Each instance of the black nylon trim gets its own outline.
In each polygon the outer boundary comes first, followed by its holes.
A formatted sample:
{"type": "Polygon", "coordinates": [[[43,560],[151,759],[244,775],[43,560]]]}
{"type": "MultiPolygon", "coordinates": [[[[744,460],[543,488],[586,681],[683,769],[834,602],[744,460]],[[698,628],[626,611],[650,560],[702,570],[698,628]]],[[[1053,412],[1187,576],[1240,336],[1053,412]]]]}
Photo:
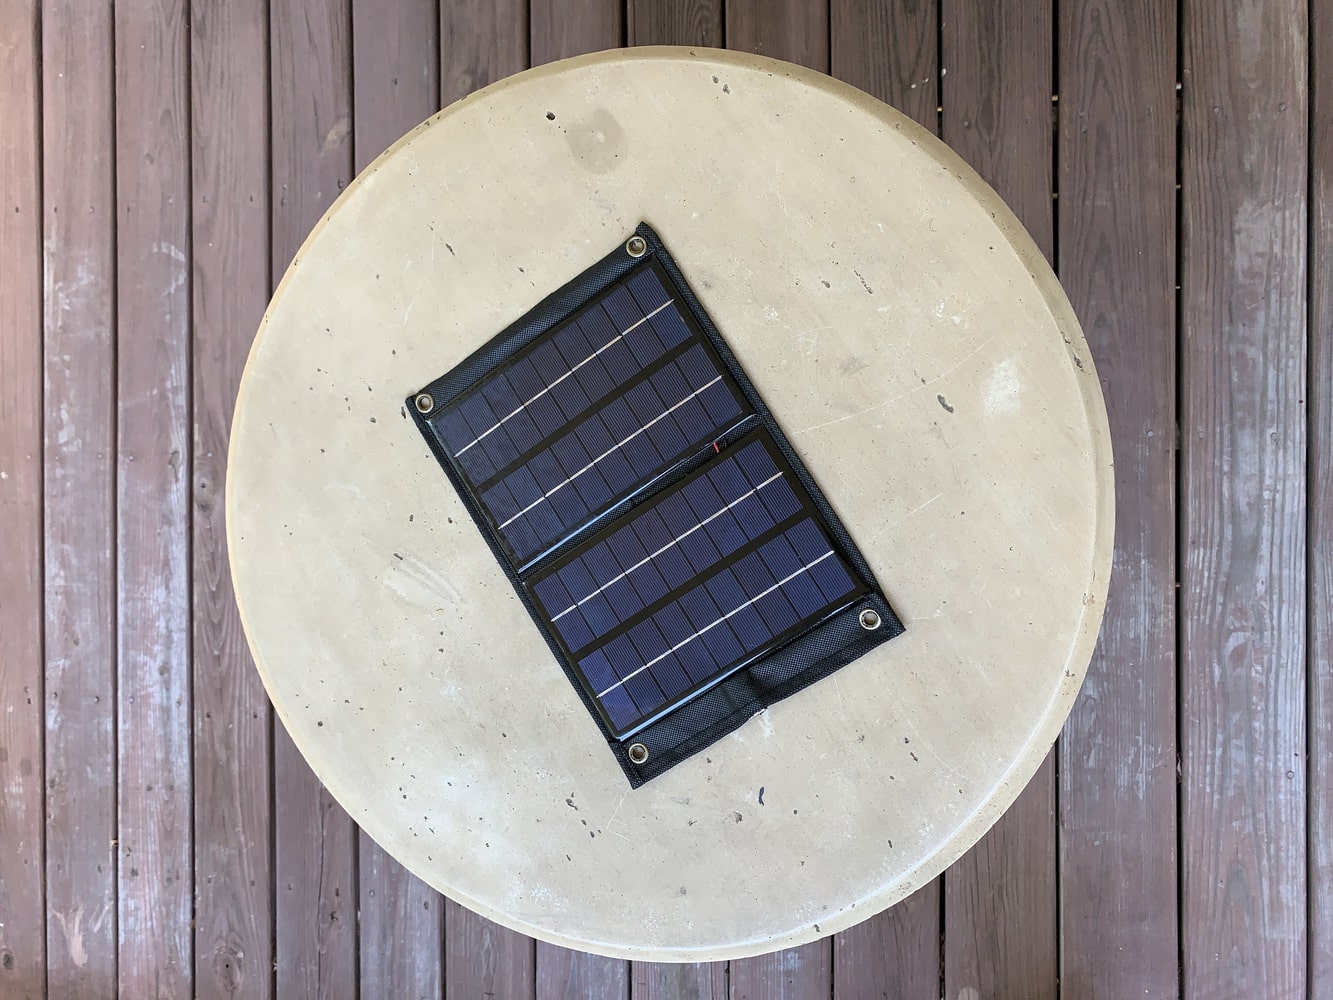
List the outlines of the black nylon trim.
{"type": "Polygon", "coordinates": [[[449,372],[408,396],[404,405],[477,526],[531,618],[615,756],[632,787],[636,788],[719,740],[765,708],[815,682],[904,631],[904,626],[884,597],[869,566],[727,344],[723,340],[657,234],[644,222],[634,232],[648,243],[648,253],[641,259],[630,258],[623,245],[542,301],[449,372]],[[765,428],[815,506],[837,551],[871,592],[794,639],[622,740],[613,736],[562,647],[537,610],[526,587],[551,560],[683,479],[714,456],[711,448],[701,448],[549,550],[516,567],[479,502],[414,402],[419,393],[430,392],[438,409],[445,406],[644,262],[655,261],[686,308],[685,321],[696,328],[752,411],[717,439],[729,446],[757,425],[765,428]],[[880,615],[881,626],[872,632],[860,627],[859,614],[870,607],[880,615]],[[649,756],[641,765],[630,761],[628,750],[637,742],[648,748],[649,756]]]}

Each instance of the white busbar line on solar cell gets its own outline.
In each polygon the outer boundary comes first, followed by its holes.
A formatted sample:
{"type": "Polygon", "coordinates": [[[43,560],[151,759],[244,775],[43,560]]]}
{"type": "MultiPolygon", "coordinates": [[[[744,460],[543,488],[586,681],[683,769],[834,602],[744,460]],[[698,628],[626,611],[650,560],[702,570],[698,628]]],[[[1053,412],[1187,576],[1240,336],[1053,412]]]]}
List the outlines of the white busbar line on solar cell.
{"type": "Polygon", "coordinates": [[[583,598],[552,617],[552,622],[556,621],[654,559],[695,532],[700,530],[713,520],[776,480],[784,474],[780,471],[743,494],[683,533],[605,583],[599,586],[583,598]]]}
{"type": "Polygon", "coordinates": [[[593,467],[604,458],[638,436],[713,385],[723,378],[720,373],[707,383],[689,394],[677,403],[604,452],[539,498],[498,526],[502,529],[530,511],[593,467]]]}
{"type": "Polygon", "coordinates": [[[715,627],[740,611],[761,599],[802,573],[806,572],[834,554],[832,549],[810,563],[803,566],[755,597],[743,603],[715,621],[689,636],[652,660],[632,672],[597,695],[599,700],[635,676],[715,627]]]}
{"type": "Polygon", "coordinates": [[[455,455],[460,456],[522,411],[602,353],[626,336],[640,325],[650,319],[671,304],[673,300],[670,299],[632,324],[586,358],[581,361],[525,402],[520,403],[518,407],[497,422],[458,451],[455,455]]]}

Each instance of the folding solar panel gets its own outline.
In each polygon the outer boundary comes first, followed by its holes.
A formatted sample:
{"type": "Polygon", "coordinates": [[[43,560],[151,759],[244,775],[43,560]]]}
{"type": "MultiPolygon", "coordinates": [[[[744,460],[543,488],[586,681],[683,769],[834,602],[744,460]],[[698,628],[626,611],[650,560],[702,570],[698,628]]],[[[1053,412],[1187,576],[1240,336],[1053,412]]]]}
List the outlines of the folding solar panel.
{"type": "Polygon", "coordinates": [[[763,707],[815,681],[903,630],[866,563],[654,232],[643,224],[623,246],[552,295],[455,369],[408,397],[408,409],[629,778],[636,786],[714,742],[763,707]]]}

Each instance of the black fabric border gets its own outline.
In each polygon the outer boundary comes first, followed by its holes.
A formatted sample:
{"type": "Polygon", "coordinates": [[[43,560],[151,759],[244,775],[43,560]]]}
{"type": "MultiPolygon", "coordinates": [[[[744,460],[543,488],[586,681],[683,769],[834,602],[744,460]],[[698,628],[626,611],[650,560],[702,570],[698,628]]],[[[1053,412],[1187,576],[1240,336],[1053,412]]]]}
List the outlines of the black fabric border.
{"type": "Polygon", "coordinates": [[[716,742],[763,709],[817,681],[905,630],[858,548],[686,281],[657,233],[643,222],[633,232],[647,243],[647,253],[634,259],[623,244],[545,299],[447,373],[406,397],[405,407],[503,569],[524,606],[634,788],[716,742]],[[524,585],[548,562],[701,467],[715,455],[710,447],[690,456],[590,522],[554,548],[517,567],[484,510],[415,401],[423,391],[442,408],[537,339],[572,317],[582,306],[646,262],[655,264],[665,274],[696,328],[752,411],[717,440],[730,444],[758,425],[764,427],[810,498],[830,539],[868,591],[852,604],[622,740],[614,736],[524,585]],[[880,626],[870,632],[860,625],[860,614],[870,608],[879,615],[880,626]],[[637,743],[649,749],[647,758],[638,764],[630,759],[629,748],[637,743]]]}

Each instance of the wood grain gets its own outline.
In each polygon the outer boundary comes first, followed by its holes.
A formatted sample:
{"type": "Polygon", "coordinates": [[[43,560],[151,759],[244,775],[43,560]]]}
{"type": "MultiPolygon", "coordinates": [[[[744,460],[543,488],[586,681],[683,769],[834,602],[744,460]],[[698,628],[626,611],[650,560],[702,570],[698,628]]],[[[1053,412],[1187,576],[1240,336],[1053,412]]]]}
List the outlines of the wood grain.
{"type": "Polygon", "coordinates": [[[1307,5],[1301,0],[1255,0],[1238,6],[1191,3],[1183,3],[1182,216],[1181,248],[1182,412],[1181,712],[1182,800],[1182,972],[1185,997],[1214,999],[1304,997],[1307,983],[1305,738],[1306,496],[1307,5]]]}
{"type": "MultiPolygon", "coordinates": [[[[348,0],[271,0],[272,278],[276,283],[317,219],[350,180],[353,168],[350,21],[348,0]]],[[[309,769],[283,728],[275,720],[273,740],[277,902],[276,907],[277,995],[326,998],[355,997],[357,992],[355,833],[350,819],[309,769]]]]}
{"type": "Polygon", "coordinates": [[[195,840],[195,985],[197,997],[262,999],[271,996],[273,960],[273,895],[270,707],[250,657],[233,598],[225,545],[223,486],[229,432],[236,390],[249,347],[267,302],[269,233],[267,4],[261,0],[211,0],[193,3],[190,26],[192,134],[193,355],[192,546],[193,576],[195,840]]]}
{"type": "Polygon", "coordinates": [[[756,53],[800,64],[822,72],[829,71],[829,12],[827,4],[807,2],[803,0],[729,0],[725,5],[725,35],[728,48],[756,53]]]}
{"type": "Polygon", "coordinates": [[[630,963],[550,945],[543,942],[536,942],[535,964],[537,1000],[628,1000],[630,993],[630,963]]]}
{"type": "Polygon", "coordinates": [[[622,44],[624,29],[624,9],[622,0],[531,0],[531,64],[537,65],[583,53],[617,47],[622,44]]]}
{"type": "Polygon", "coordinates": [[[439,7],[440,39],[439,104],[443,107],[482,87],[529,67],[529,10],[527,0],[442,0],[439,7]]]}
{"type": "Polygon", "coordinates": [[[936,879],[893,907],[835,936],[833,958],[833,996],[839,1000],[867,1000],[871,998],[928,997],[938,996],[942,990],[941,975],[942,954],[940,880],[936,879]]]}
{"type": "MultiPolygon", "coordinates": [[[[829,14],[827,6],[784,0],[775,3],[756,0],[731,0],[725,5],[727,48],[757,53],[801,64],[820,71],[828,71],[829,14]]],[[[775,1000],[782,998],[809,1000],[831,996],[832,939],[828,938],[795,948],[729,963],[729,981],[732,1000],[775,1000]]]]}
{"type": "MultiPolygon", "coordinates": [[[[831,74],[898,108],[937,135],[939,127],[939,8],[936,0],[833,0],[830,6],[831,74]]],[[[917,890],[908,899],[835,936],[833,958],[834,996],[839,998],[932,996],[941,990],[941,878],[917,890]]]]}
{"type": "Polygon", "coordinates": [[[632,963],[632,1000],[728,1000],[729,994],[727,963],[670,963],[637,962],[632,963]]]}
{"type": "Polygon", "coordinates": [[[0,785],[5,799],[0,814],[0,971],[0,994],[23,999],[45,996],[44,837],[42,731],[43,651],[42,558],[42,443],[41,124],[39,12],[34,3],[12,4],[0,20],[0,94],[4,94],[0,128],[0,315],[0,522],[6,534],[6,567],[0,575],[0,646],[6,653],[0,675],[0,785]]]}
{"type": "MultiPolygon", "coordinates": [[[[358,173],[396,140],[436,111],[438,102],[439,38],[436,0],[415,0],[387,6],[362,0],[352,0],[353,142],[358,173]]],[[[369,836],[359,833],[359,967],[361,996],[394,996],[412,1000],[440,997],[443,990],[443,898],[395,861],[369,836]]]]}
{"type": "Polygon", "coordinates": [[[1333,260],[1333,1],[1315,0],[1311,6],[1311,139],[1310,352],[1310,394],[1306,405],[1310,421],[1309,536],[1310,694],[1311,723],[1308,775],[1310,829],[1308,833],[1310,886],[1310,996],[1333,995],[1333,281],[1326,262],[1333,260]]]}
{"type": "Polygon", "coordinates": [[[1175,662],[1175,293],[1175,83],[1176,11],[1167,5],[1132,10],[1119,2],[1060,5],[1059,272],[1084,328],[1104,389],[1116,455],[1117,546],[1101,641],[1060,746],[1062,988],[1080,996],[1174,997],[1178,992],[1175,662]]]}
{"type": "Polygon", "coordinates": [[[122,996],[188,997],[193,993],[190,560],[190,205],[187,10],[183,0],[164,0],[116,7],[117,378],[118,798],[118,984],[122,996]]]}
{"type": "Polygon", "coordinates": [[[723,0],[627,0],[627,41],[629,45],[690,45],[720,47],[724,44],[723,17],[723,0]]]}
{"type": "Polygon", "coordinates": [[[476,915],[451,900],[446,900],[445,979],[445,1000],[472,1000],[478,996],[521,1000],[535,996],[535,949],[533,940],[476,915]]]}
{"type": "Polygon", "coordinates": [[[45,6],[42,35],[45,310],[45,653],[48,990],[72,998],[109,996],[116,989],[115,728],[115,302],[114,83],[111,5],[64,2],[45,6]]]}
{"type": "Polygon", "coordinates": [[[940,13],[938,0],[831,0],[830,9],[831,74],[892,105],[927,128],[937,132],[939,117],[939,41],[940,13]]]}
{"type": "MultiPolygon", "coordinates": [[[[1054,20],[1050,0],[1001,0],[997,3],[968,0],[945,14],[943,29],[943,138],[991,184],[1013,209],[1049,260],[1053,249],[1051,94],[1054,20]]],[[[975,989],[981,996],[1039,998],[1057,996],[1057,891],[1053,757],[1049,756],[1005,815],[945,876],[945,977],[948,996],[975,989]]]]}

